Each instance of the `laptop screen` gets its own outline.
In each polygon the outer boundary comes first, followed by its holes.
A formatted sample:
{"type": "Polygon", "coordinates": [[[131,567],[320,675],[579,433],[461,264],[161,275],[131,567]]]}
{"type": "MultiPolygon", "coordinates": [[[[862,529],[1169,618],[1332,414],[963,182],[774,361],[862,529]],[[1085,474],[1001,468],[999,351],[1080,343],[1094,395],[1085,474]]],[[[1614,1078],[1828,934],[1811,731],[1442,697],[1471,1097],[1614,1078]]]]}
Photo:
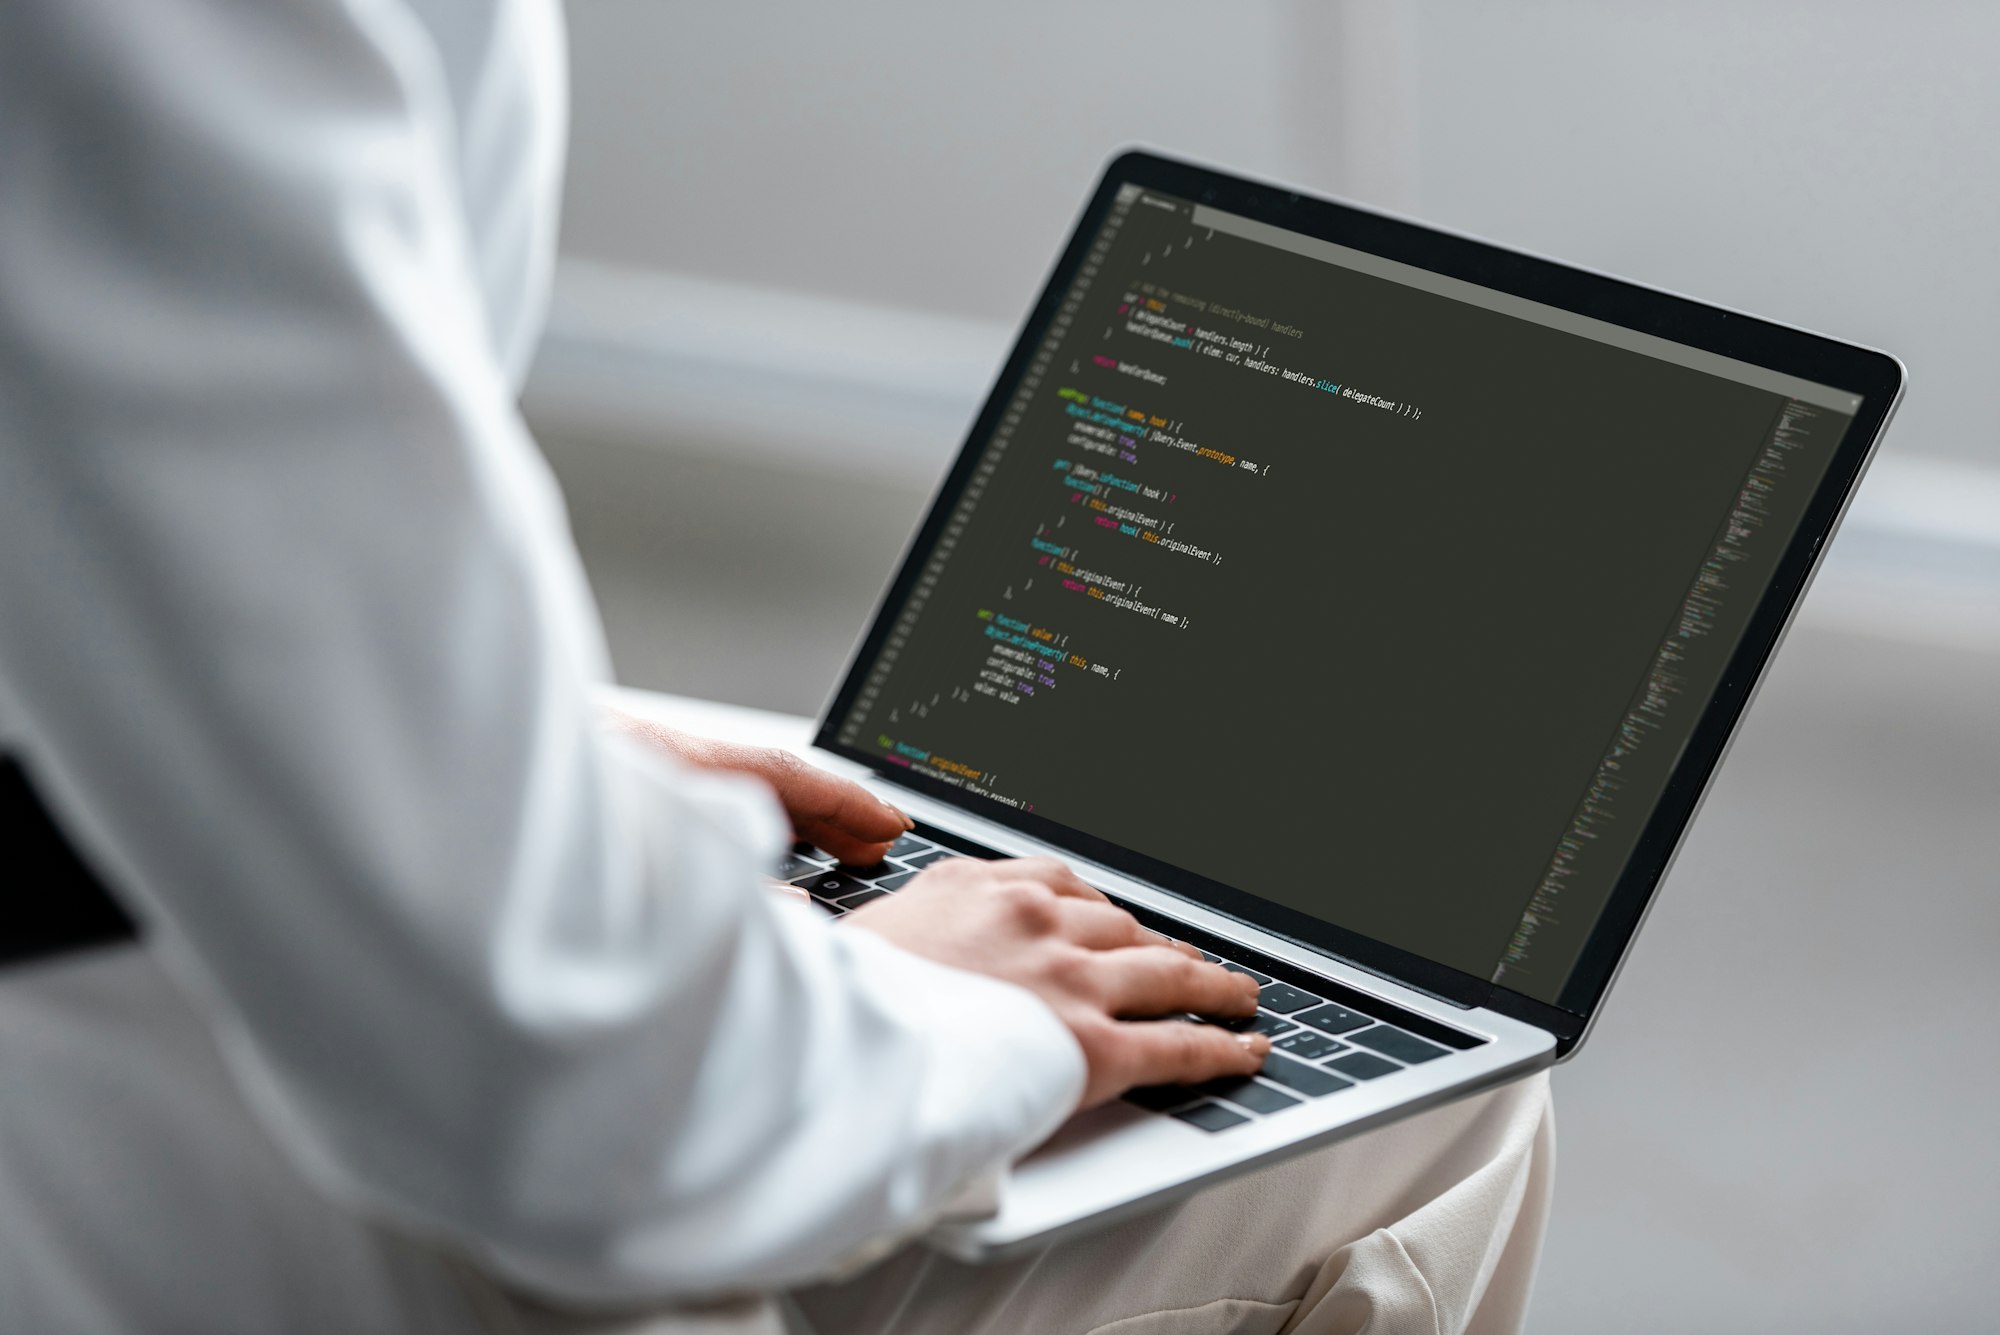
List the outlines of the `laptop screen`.
{"type": "Polygon", "coordinates": [[[1861,400],[1858,396],[1128,183],[1115,190],[1017,377],[1004,386],[963,475],[828,727],[842,750],[960,790],[975,809],[1028,813],[1340,928],[1555,1004],[1861,400]]]}

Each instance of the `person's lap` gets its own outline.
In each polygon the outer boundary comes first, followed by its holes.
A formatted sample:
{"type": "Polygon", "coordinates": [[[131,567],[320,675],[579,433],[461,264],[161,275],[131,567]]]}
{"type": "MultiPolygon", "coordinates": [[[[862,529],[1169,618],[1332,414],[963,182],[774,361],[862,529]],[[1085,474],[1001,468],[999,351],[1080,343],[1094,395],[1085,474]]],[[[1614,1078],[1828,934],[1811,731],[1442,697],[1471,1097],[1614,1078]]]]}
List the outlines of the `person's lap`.
{"type": "Polygon", "coordinates": [[[1427,1113],[1236,1179],[1167,1209],[1013,1263],[984,1267],[962,1265],[923,1248],[910,1248],[845,1284],[806,1290],[792,1300],[808,1324],[819,1332],[1012,1332],[1016,1331],[1215,1332],[1455,1331],[1464,1328],[1501,1332],[1518,1329],[1538,1253],[1552,1185],[1553,1120],[1545,1076],[1427,1113]]]}
{"type": "MultiPolygon", "coordinates": [[[[521,1329],[677,1331],[703,1323],[663,1314],[601,1322],[509,1311],[500,1290],[356,1219],[302,1183],[239,1099],[201,1020],[144,954],[129,948],[0,976],[0,1191],[10,1204],[0,1228],[0,1328],[117,1330],[488,1331],[516,1316],[521,1329]]],[[[1540,1243],[1551,1181],[1552,1121],[1543,1077],[1449,1106],[1225,1184],[1178,1205],[1008,1265],[970,1268],[912,1246],[847,1282],[803,1290],[786,1301],[790,1324],[817,1332],[1197,1332],[1450,1330],[1517,1330],[1540,1243]]]]}

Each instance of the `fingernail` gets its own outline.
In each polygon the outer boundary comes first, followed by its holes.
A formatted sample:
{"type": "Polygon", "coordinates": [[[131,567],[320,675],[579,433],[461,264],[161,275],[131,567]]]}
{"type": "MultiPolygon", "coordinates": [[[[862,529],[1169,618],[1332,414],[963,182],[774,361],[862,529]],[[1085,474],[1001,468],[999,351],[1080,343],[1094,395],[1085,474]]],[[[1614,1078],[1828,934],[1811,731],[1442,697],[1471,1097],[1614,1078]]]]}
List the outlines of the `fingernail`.
{"type": "Polygon", "coordinates": [[[1235,1034],[1235,1040],[1251,1054],[1261,1058],[1269,1053],[1271,1045],[1269,1037],[1259,1032],[1252,1031],[1235,1034]]]}
{"type": "Polygon", "coordinates": [[[913,830],[915,826],[915,821],[905,813],[891,805],[884,803],[884,809],[901,822],[905,831],[913,830]]]}

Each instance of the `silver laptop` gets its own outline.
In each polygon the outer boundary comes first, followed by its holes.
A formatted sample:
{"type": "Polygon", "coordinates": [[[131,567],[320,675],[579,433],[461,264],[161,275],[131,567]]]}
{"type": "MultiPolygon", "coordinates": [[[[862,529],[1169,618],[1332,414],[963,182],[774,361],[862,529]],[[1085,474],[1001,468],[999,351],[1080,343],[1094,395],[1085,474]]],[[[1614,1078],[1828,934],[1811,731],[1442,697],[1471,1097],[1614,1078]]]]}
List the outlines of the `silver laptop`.
{"type": "Polygon", "coordinates": [[[1579,1049],[1733,732],[1902,393],[1904,368],[1891,356],[1418,224],[1149,154],[1127,153],[1107,166],[821,722],[815,746],[922,822],[879,867],[847,870],[801,848],[786,871],[836,915],[896,889],[938,857],[1058,854],[1149,925],[1257,978],[1273,1052],[1258,1078],[1143,1090],[1076,1118],[1009,1176],[993,1216],[934,1229],[933,1244],[963,1259],[997,1258],[1158,1205],[1218,1179],[1548,1067],[1579,1049]]]}

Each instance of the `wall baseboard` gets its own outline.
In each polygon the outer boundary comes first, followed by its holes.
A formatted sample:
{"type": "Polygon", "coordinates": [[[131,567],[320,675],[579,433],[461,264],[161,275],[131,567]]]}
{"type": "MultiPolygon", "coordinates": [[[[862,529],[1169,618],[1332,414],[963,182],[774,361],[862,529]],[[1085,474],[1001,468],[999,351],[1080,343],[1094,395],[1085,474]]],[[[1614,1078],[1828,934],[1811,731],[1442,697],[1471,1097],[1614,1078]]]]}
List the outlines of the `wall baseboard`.
{"type": "Polygon", "coordinates": [[[750,464],[869,477],[900,477],[930,485],[952,457],[1009,347],[1012,330],[1000,325],[688,276],[565,260],[558,271],[547,329],[523,398],[523,410],[538,433],[605,436],[687,453],[719,453],[750,464]]]}

